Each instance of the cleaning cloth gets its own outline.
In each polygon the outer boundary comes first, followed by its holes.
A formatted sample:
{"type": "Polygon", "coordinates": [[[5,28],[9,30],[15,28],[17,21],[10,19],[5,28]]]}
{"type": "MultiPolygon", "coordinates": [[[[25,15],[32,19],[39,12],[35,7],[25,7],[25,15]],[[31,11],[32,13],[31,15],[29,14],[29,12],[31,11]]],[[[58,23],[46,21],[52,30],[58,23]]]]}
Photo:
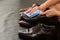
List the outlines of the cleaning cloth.
{"type": "Polygon", "coordinates": [[[24,14],[28,16],[30,18],[32,18],[40,14],[41,14],[42,11],[38,10],[35,11],[35,12],[31,14],[29,13],[24,12],[24,14]]]}

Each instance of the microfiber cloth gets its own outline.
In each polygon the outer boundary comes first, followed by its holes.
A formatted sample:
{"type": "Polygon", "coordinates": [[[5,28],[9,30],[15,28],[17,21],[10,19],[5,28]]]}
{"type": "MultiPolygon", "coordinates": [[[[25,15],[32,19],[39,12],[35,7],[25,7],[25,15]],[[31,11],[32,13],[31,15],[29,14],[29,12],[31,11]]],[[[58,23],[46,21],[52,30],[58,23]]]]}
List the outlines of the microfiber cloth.
{"type": "Polygon", "coordinates": [[[38,10],[37,9],[34,13],[30,14],[31,13],[25,13],[24,11],[24,14],[28,16],[30,18],[32,18],[40,14],[41,14],[42,11],[38,10]]]}

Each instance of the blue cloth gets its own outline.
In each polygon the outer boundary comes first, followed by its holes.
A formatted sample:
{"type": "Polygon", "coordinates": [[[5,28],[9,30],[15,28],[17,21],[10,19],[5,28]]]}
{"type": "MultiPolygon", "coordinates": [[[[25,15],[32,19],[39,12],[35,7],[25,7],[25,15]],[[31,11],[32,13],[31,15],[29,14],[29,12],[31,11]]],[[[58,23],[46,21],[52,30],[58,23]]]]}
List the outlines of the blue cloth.
{"type": "Polygon", "coordinates": [[[25,12],[25,14],[30,18],[34,17],[42,13],[41,12],[40,10],[36,10],[35,12],[31,14],[29,13],[26,14],[25,12]]]}

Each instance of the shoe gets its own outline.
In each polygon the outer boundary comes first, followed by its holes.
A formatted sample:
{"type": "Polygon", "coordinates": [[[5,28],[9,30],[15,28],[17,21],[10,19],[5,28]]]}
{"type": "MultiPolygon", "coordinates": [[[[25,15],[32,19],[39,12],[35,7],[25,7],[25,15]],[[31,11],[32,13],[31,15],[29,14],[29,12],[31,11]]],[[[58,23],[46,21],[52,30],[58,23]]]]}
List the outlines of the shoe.
{"type": "Polygon", "coordinates": [[[22,20],[19,22],[20,26],[28,28],[32,27],[33,26],[29,23],[25,21],[22,20]]]}
{"type": "Polygon", "coordinates": [[[34,27],[30,28],[29,29],[28,28],[26,32],[21,32],[20,30],[19,33],[27,35],[32,36],[38,33],[41,31],[41,25],[38,24],[38,25],[34,26],[34,27]],[[29,30],[29,31],[28,30],[29,30]],[[28,32],[27,32],[28,31],[28,32]]]}
{"type": "Polygon", "coordinates": [[[20,39],[25,40],[33,40],[33,37],[29,36],[28,35],[23,33],[19,33],[18,35],[20,39]]]}

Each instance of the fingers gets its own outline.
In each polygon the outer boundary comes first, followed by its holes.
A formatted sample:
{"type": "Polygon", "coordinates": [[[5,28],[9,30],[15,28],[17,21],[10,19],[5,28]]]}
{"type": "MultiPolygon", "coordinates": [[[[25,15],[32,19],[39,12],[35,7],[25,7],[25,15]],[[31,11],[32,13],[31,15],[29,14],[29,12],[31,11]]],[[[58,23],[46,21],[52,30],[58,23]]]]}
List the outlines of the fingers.
{"type": "Polygon", "coordinates": [[[29,8],[23,8],[25,9],[20,9],[19,12],[23,12],[27,10],[29,8]]]}
{"type": "Polygon", "coordinates": [[[27,10],[26,9],[26,13],[33,12],[31,11],[35,6],[36,8],[37,4],[33,4],[32,7],[27,10]]]}
{"type": "Polygon", "coordinates": [[[42,4],[41,6],[40,4],[39,9],[44,12],[45,10],[45,8],[42,4]]]}
{"type": "Polygon", "coordinates": [[[32,7],[21,9],[20,8],[19,12],[27,12],[25,13],[33,12],[31,10],[35,7],[40,5],[37,3],[36,3],[32,5],[32,7]]]}
{"type": "MultiPolygon", "coordinates": [[[[36,9],[39,4],[33,4],[32,7],[31,7],[24,12],[28,13],[33,13],[36,9]]],[[[24,11],[23,9],[22,11],[24,11]]]]}
{"type": "Polygon", "coordinates": [[[37,6],[41,6],[37,3],[36,3],[32,5],[32,8],[37,6]]]}
{"type": "Polygon", "coordinates": [[[34,4],[33,3],[32,8],[38,5],[34,4]]]}
{"type": "Polygon", "coordinates": [[[52,15],[51,10],[48,10],[43,13],[48,17],[51,17],[52,15]]]}
{"type": "Polygon", "coordinates": [[[32,9],[33,8],[30,8],[24,12],[29,13],[32,9]]]}
{"type": "Polygon", "coordinates": [[[35,6],[29,13],[31,13],[31,14],[35,12],[37,9],[35,6]]]}
{"type": "Polygon", "coordinates": [[[50,14],[50,10],[48,10],[46,11],[41,13],[41,15],[47,15],[45,16],[50,17],[51,13],[50,14]]]}
{"type": "Polygon", "coordinates": [[[44,15],[45,13],[47,17],[51,17],[56,16],[57,13],[55,9],[50,9],[44,12],[44,15]]]}

